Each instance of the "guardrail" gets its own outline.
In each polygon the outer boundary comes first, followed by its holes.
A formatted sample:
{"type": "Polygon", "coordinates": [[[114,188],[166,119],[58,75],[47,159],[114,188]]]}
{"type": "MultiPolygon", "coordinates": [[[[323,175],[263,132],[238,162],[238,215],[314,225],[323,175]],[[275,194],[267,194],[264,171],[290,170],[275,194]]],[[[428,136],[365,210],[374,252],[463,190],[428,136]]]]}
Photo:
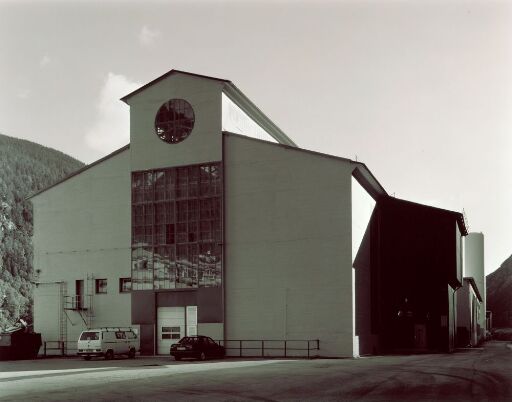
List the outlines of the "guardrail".
{"type": "MultiPolygon", "coordinates": [[[[233,357],[260,357],[264,358],[275,357],[305,357],[310,358],[319,356],[314,351],[320,350],[320,342],[318,339],[314,340],[262,340],[237,339],[233,340],[215,340],[226,349],[226,355],[233,357]]],[[[68,356],[77,354],[77,341],[43,341],[43,356],[68,356]]]]}
{"type": "Polygon", "coordinates": [[[319,355],[312,353],[320,349],[320,342],[318,339],[314,340],[254,340],[246,339],[244,340],[238,339],[236,340],[218,340],[217,342],[225,348],[227,356],[250,357],[304,357],[311,358],[319,355]],[[233,354],[229,351],[237,351],[233,354]]]}
{"type": "Polygon", "coordinates": [[[61,355],[59,356],[75,355],[77,351],[77,341],[43,341],[43,349],[42,353],[43,357],[61,355]]]}

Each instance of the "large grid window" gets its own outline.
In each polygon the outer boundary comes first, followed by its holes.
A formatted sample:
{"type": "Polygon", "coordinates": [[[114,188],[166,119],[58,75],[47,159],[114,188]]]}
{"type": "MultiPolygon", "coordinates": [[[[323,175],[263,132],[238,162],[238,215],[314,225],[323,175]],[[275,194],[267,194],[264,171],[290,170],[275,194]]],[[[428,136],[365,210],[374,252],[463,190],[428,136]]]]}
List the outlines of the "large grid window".
{"type": "Polygon", "coordinates": [[[220,163],[207,164],[132,173],[132,290],[216,287],[221,286],[222,262],[222,201],[221,197],[222,189],[220,163]]]}

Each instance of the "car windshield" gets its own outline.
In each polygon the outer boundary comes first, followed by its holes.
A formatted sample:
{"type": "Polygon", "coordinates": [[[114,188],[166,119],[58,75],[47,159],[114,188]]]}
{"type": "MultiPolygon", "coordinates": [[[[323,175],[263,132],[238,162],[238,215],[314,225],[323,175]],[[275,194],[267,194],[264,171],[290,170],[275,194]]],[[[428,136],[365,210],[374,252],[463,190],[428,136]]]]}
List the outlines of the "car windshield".
{"type": "Polygon", "coordinates": [[[83,332],[80,337],[80,340],[99,340],[99,332],[83,332]]]}

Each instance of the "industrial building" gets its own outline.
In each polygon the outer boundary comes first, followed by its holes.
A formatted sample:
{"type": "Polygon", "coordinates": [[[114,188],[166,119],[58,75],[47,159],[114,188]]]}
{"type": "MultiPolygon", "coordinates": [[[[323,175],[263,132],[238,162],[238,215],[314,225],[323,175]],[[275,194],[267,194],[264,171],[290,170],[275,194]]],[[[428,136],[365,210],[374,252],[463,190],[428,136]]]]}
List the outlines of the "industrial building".
{"type": "MultiPolygon", "coordinates": [[[[462,214],[391,198],[366,165],[360,162],[301,149],[230,81],[172,70],[121,99],[130,106],[130,144],[31,197],[34,213],[34,266],[38,273],[34,302],[34,326],[46,341],[58,341],[71,351],[79,333],[87,327],[132,326],[139,331],[142,354],[169,354],[169,346],[185,335],[202,334],[227,344],[228,354],[251,353],[228,346],[261,341],[287,342],[289,355],[304,355],[304,343],[317,345],[319,356],[342,357],[398,351],[453,350],[456,328],[455,290],[462,285],[462,237],[468,234],[462,214]]],[[[283,355],[282,346],[266,354],[283,355]]]]}
{"type": "Polygon", "coordinates": [[[486,331],[488,327],[486,315],[486,281],[484,269],[484,235],[481,233],[469,233],[465,239],[464,256],[464,281],[461,288],[457,292],[457,343],[459,347],[474,346],[479,345],[486,337],[486,331]]]}
{"type": "MultiPolygon", "coordinates": [[[[378,246],[373,254],[373,266],[369,273],[372,278],[373,311],[365,317],[371,317],[373,332],[379,334],[379,351],[384,352],[451,351],[455,348],[456,319],[456,307],[455,292],[462,284],[463,261],[462,252],[462,237],[468,234],[462,214],[428,206],[388,197],[379,202],[375,212],[374,223],[378,246]]],[[[356,275],[365,271],[360,269],[356,261],[356,275]]]]}

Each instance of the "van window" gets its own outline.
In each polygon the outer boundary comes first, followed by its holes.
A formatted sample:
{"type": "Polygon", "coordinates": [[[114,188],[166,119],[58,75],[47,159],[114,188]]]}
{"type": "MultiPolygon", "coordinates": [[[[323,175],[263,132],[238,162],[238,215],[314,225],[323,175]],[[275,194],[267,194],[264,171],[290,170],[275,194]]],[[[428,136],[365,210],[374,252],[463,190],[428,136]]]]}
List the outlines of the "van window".
{"type": "Polygon", "coordinates": [[[129,339],[137,339],[137,335],[133,332],[129,331],[130,332],[126,332],[126,337],[129,339]]]}
{"type": "Polygon", "coordinates": [[[117,339],[126,339],[125,333],[123,332],[116,332],[115,334],[117,339]]]}
{"type": "Polygon", "coordinates": [[[80,340],[99,340],[99,332],[83,332],[80,337],[80,340]]]}

